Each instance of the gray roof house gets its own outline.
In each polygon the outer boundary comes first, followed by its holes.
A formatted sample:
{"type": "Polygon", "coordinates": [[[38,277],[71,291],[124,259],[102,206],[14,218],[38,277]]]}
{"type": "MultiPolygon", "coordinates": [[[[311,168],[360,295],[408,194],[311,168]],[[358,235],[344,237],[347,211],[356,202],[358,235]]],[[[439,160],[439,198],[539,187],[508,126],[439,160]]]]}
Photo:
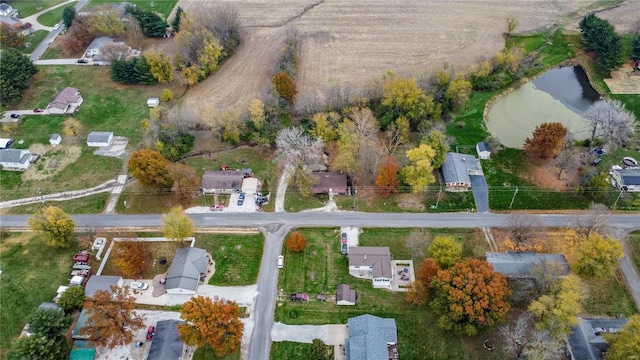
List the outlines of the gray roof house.
{"type": "Polygon", "coordinates": [[[447,190],[468,190],[472,187],[470,175],[483,175],[478,159],[470,155],[450,152],[446,154],[446,159],[442,166],[442,170],[445,183],[447,190]]]}
{"type": "Polygon", "coordinates": [[[111,292],[111,286],[123,286],[123,281],[122,277],[118,276],[95,275],[90,277],[85,286],[85,297],[92,297],[97,291],[101,290],[111,292]]]}
{"type": "Polygon", "coordinates": [[[113,132],[105,132],[95,131],[88,134],[87,141],[86,141],[88,146],[93,147],[105,147],[110,146],[112,142],[114,137],[113,132]]]}
{"type": "Polygon", "coordinates": [[[48,104],[46,108],[50,114],[74,114],[83,102],[83,99],[79,92],[76,88],[66,87],[57,94],[52,101],[48,104]]]}
{"type": "Polygon", "coordinates": [[[101,53],[101,49],[104,45],[108,44],[113,43],[113,39],[111,37],[103,36],[98,38],[97,38],[92,41],[86,50],[86,57],[90,57],[94,55],[98,55],[101,53]]]}
{"type": "Polygon", "coordinates": [[[390,287],[390,283],[392,279],[391,256],[390,251],[388,247],[349,247],[348,252],[349,270],[351,275],[372,279],[373,287],[390,287]]]}
{"type": "Polygon", "coordinates": [[[173,320],[165,320],[157,322],[154,336],[152,340],[147,360],[177,360],[182,359],[184,343],[180,340],[177,325],[185,323],[183,321],[173,320]]]}
{"type": "Polygon", "coordinates": [[[13,170],[22,171],[26,170],[29,166],[32,155],[28,150],[24,149],[0,149],[0,164],[4,170],[13,170]]]}
{"type": "Polygon", "coordinates": [[[570,355],[572,360],[603,360],[603,354],[608,350],[609,344],[601,335],[605,333],[615,333],[625,326],[629,319],[609,318],[584,318],[579,321],[578,325],[574,326],[568,340],[568,346],[570,355]]]}
{"type": "Polygon", "coordinates": [[[398,359],[397,338],[397,329],[395,319],[381,318],[367,314],[347,319],[348,337],[345,342],[345,360],[381,360],[398,359]]]}
{"type": "Polygon", "coordinates": [[[613,178],[616,182],[617,188],[623,190],[631,192],[640,192],[640,170],[639,166],[634,168],[618,169],[612,171],[611,174],[613,178]]]}
{"type": "Polygon", "coordinates": [[[172,294],[195,294],[202,274],[206,274],[209,260],[206,250],[192,247],[181,248],[176,251],[174,258],[169,269],[165,284],[166,292],[172,294]]]}
{"type": "Polygon", "coordinates": [[[476,145],[476,150],[480,159],[489,159],[491,153],[490,149],[489,144],[483,141],[482,142],[478,142],[476,145]]]}
{"type": "Polygon", "coordinates": [[[207,171],[203,174],[201,185],[203,193],[233,193],[242,189],[243,179],[247,176],[244,171],[223,170],[219,171],[207,171]]]}
{"type": "Polygon", "coordinates": [[[345,284],[340,284],[337,286],[336,297],[336,301],[337,305],[356,305],[356,292],[347,285],[345,284]]]}
{"type": "Polygon", "coordinates": [[[530,278],[533,267],[544,262],[555,264],[559,268],[561,276],[565,276],[570,274],[570,269],[566,258],[561,254],[542,254],[530,252],[510,252],[502,253],[486,252],[486,261],[491,264],[496,272],[500,272],[508,278],[530,278]]]}

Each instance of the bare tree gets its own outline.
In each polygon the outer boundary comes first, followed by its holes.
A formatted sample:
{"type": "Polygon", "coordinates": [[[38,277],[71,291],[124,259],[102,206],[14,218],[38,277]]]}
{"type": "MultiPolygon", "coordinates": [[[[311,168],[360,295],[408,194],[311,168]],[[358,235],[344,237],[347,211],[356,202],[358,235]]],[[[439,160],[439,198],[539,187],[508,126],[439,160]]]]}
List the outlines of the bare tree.
{"type": "Polygon", "coordinates": [[[369,108],[355,107],[351,109],[349,116],[352,121],[353,127],[354,132],[359,139],[364,142],[375,142],[377,133],[379,129],[377,122],[373,113],[369,108]]]}
{"type": "Polygon", "coordinates": [[[313,139],[299,127],[284,128],[279,131],[276,139],[277,153],[280,159],[288,163],[293,164],[299,161],[303,164],[309,166],[320,164],[322,163],[322,151],[324,147],[324,143],[319,139],[313,139]]]}
{"type": "Polygon", "coordinates": [[[520,358],[528,342],[529,330],[532,320],[532,315],[527,312],[523,312],[517,319],[515,324],[508,324],[499,328],[500,337],[504,340],[503,350],[507,356],[516,359],[520,358]]]}
{"type": "Polygon", "coordinates": [[[615,146],[625,146],[632,137],[635,132],[635,117],[630,111],[626,110],[624,104],[617,100],[608,99],[595,102],[585,113],[583,117],[591,123],[590,154],[594,146],[594,142],[597,138],[601,139],[604,147],[610,149],[615,146]]]}
{"type": "Polygon", "coordinates": [[[552,336],[548,331],[535,331],[532,335],[527,347],[526,348],[523,353],[528,360],[558,360],[563,359],[565,355],[562,351],[563,344],[552,336]]]}
{"type": "Polygon", "coordinates": [[[120,43],[109,43],[102,46],[101,51],[101,58],[106,61],[118,60],[123,59],[127,54],[130,48],[126,44],[120,43]]]}
{"type": "Polygon", "coordinates": [[[405,241],[405,246],[411,251],[412,257],[415,260],[425,256],[425,251],[430,244],[431,240],[429,233],[426,229],[421,228],[411,232],[407,237],[405,241]]]}
{"type": "MultiPolygon", "coordinates": [[[[236,48],[240,42],[240,26],[238,14],[235,8],[229,5],[203,5],[198,12],[189,13],[188,18],[192,19],[196,28],[203,28],[212,34],[221,44],[225,51],[229,52],[236,48]]],[[[227,56],[228,54],[223,54],[223,58],[227,56]]]]}
{"type": "Polygon", "coordinates": [[[523,244],[528,243],[536,237],[544,232],[544,227],[533,217],[526,214],[512,214],[507,217],[507,226],[511,240],[518,244],[523,244]]]}
{"type": "Polygon", "coordinates": [[[532,298],[536,299],[543,295],[555,294],[559,289],[561,277],[565,275],[565,270],[561,264],[555,262],[543,261],[532,266],[530,273],[530,275],[534,282],[533,287],[533,294],[532,298]]]}
{"type": "Polygon", "coordinates": [[[573,139],[570,132],[566,137],[561,149],[557,156],[556,155],[554,159],[556,168],[558,169],[558,179],[562,180],[567,171],[573,167],[575,167],[575,165],[578,160],[576,154],[573,139]]]}
{"type": "Polygon", "coordinates": [[[609,224],[610,220],[609,216],[610,212],[606,205],[597,203],[591,203],[586,216],[581,216],[574,219],[575,228],[578,233],[586,237],[593,233],[597,233],[606,236],[610,234],[611,230],[609,224]]]}

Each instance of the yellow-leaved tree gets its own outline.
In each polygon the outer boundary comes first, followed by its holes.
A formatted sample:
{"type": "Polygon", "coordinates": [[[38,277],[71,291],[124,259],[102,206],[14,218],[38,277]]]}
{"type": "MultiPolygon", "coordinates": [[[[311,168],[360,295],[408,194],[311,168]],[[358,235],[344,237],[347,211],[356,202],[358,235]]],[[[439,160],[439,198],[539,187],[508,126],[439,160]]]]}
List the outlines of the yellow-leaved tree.
{"type": "Polygon", "coordinates": [[[421,144],[417,147],[406,151],[406,155],[410,162],[410,164],[401,169],[401,173],[405,180],[405,182],[411,186],[412,192],[417,193],[427,190],[427,186],[435,183],[435,177],[433,173],[433,160],[436,155],[436,153],[431,146],[425,144],[421,144]]]}
{"type": "Polygon", "coordinates": [[[179,243],[183,241],[187,237],[192,236],[194,229],[194,224],[190,217],[184,213],[181,206],[176,206],[171,209],[169,213],[163,216],[163,233],[165,238],[174,240],[179,243]]]}
{"type": "Polygon", "coordinates": [[[613,275],[618,264],[618,260],[624,256],[623,246],[614,239],[603,236],[597,233],[593,233],[585,237],[579,245],[576,251],[576,266],[578,273],[584,276],[591,277],[607,277],[613,275]]]}
{"type": "Polygon", "coordinates": [[[71,217],[61,209],[55,206],[48,206],[38,211],[27,221],[29,228],[33,231],[41,232],[47,239],[49,246],[54,247],[66,248],[70,246],[72,242],[75,229],[75,223],[71,217]]]}
{"type": "Polygon", "coordinates": [[[574,275],[569,275],[562,280],[557,290],[549,294],[542,295],[536,300],[532,301],[529,307],[529,311],[534,314],[538,322],[535,327],[540,331],[547,330],[555,339],[563,339],[571,332],[571,328],[578,323],[577,316],[581,310],[581,301],[583,294],[579,278],[574,275]]]}

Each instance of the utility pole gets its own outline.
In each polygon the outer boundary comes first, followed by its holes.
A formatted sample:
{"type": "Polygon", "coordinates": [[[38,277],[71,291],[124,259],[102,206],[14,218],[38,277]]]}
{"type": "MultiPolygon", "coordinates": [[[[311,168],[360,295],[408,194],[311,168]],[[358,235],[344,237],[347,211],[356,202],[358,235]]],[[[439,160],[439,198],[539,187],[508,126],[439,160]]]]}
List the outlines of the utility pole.
{"type": "Polygon", "coordinates": [[[357,190],[354,190],[354,198],[353,209],[356,209],[356,204],[357,190]]]}
{"type": "Polygon", "coordinates": [[[435,209],[437,209],[439,204],[439,200],[442,192],[442,188],[440,185],[440,189],[439,192],[437,196],[437,201],[435,207],[435,209]]]}
{"type": "Polygon", "coordinates": [[[621,188],[620,192],[612,207],[615,207],[618,201],[622,195],[624,190],[625,189],[621,188]]]}
{"type": "Polygon", "coordinates": [[[510,204],[509,208],[512,208],[513,203],[515,199],[516,195],[517,194],[519,190],[517,186],[516,185],[515,191],[510,204]]]}

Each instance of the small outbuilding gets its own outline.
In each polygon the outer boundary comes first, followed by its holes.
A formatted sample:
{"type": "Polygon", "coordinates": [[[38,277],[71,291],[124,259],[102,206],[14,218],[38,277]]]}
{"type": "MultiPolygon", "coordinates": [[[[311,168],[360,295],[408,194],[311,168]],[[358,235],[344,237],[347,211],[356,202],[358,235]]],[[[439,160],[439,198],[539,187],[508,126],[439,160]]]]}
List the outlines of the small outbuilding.
{"type": "Polygon", "coordinates": [[[111,286],[116,286],[120,287],[124,285],[123,277],[118,276],[93,275],[87,282],[85,288],[85,297],[92,297],[96,292],[101,290],[111,292],[111,286]]]}
{"type": "Polygon", "coordinates": [[[61,135],[59,134],[52,134],[49,139],[50,144],[54,147],[60,144],[62,139],[61,135]]]}
{"type": "Polygon", "coordinates": [[[490,148],[488,143],[483,141],[477,143],[476,148],[478,155],[480,159],[489,159],[491,154],[490,148]]]}
{"type": "Polygon", "coordinates": [[[148,108],[149,107],[157,107],[160,103],[160,99],[158,98],[149,98],[147,101],[148,108]]]}
{"type": "Polygon", "coordinates": [[[114,136],[112,132],[105,132],[95,131],[88,134],[87,140],[87,145],[90,147],[106,147],[110,146],[113,141],[114,136]]]}
{"type": "Polygon", "coordinates": [[[336,299],[337,305],[355,305],[357,299],[355,290],[351,289],[348,285],[344,284],[338,284],[336,294],[336,299]]]}

